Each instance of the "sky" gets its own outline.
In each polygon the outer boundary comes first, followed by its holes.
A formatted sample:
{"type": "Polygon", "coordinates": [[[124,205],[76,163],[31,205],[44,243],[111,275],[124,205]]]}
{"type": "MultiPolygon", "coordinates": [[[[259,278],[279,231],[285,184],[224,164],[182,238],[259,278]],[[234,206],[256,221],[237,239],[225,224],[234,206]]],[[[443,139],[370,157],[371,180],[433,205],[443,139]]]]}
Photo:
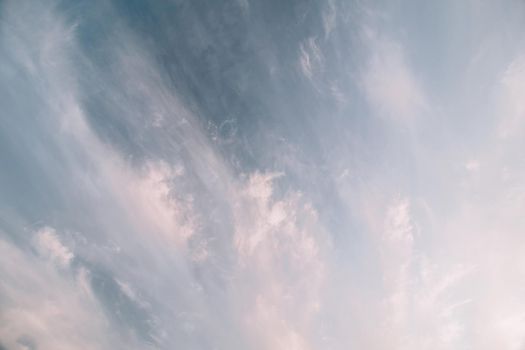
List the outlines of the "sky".
{"type": "Polygon", "coordinates": [[[308,350],[318,349],[423,350],[525,350],[525,154],[525,71],[525,2],[518,0],[417,1],[413,0],[160,0],[0,0],[0,349],[54,350],[69,349],[308,350]]]}

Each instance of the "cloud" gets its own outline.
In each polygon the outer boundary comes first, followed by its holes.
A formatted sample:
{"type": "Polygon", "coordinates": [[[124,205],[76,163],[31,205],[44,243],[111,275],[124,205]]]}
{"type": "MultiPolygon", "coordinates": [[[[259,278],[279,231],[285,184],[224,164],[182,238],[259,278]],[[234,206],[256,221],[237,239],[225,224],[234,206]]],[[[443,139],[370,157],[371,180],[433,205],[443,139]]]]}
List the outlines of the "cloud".
{"type": "Polygon", "coordinates": [[[314,37],[310,37],[300,44],[300,48],[299,63],[300,68],[305,77],[309,79],[313,79],[316,74],[322,72],[323,68],[323,58],[321,50],[316,41],[318,40],[314,37]]]}
{"type": "Polygon", "coordinates": [[[377,286],[369,290],[355,290],[350,288],[350,297],[359,300],[358,304],[339,304],[344,315],[358,312],[355,317],[347,318],[343,317],[342,323],[352,320],[363,328],[356,331],[354,342],[349,343],[380,349],[387,347],[394,349],[444,349],[460,347],[469,323],[462,315],[470,306],[472,300],[468,299],[465,287],[473,277],[473,268],[460,260],[443,259],[424,248],[420,228],[420,223],[415,215],[418,205],[405,196],[397,194],[392,196],[378,196],[367,205],[368,226],[367,230],[372,247],[367,252],[367,256],[378,256],[379,265],[372,270],[379,278],[377,286]],[[359,302],[366,304],[367,313],[361,309],[359,302]]]}
{"type": "Polygon", "coordinates": [[[405,50],[400,44],[392,40],[382,37],[370,30],[364,30],[364,41],[369,51],[369,55],[361,76],[361,86],[371,109],[380,115],[399,122],[404,122],[413,119],[426,108],[428,102],[422,87],[407,61],[405,50]]]}
{"type": "MultiPolygon", "coordinates": [[[[88,17],[69,18],[75,9],[10,1],[4,4],[0,46],[0,77],[17,77],[0,86],[0,98],[7,112],[0,131],[1,160],[10,165],[0,173],[0,348],[77,349],[121,348],[314,349],[515,349],[523,348],[524,304],[521,297],[525,272],[522,208],[525,201],[520,149],[485,136],[493,131],[481,117],[472,125],[481,141],[462,131],[457,106],[449,100],[454,118],[435,118],[428,96],[447,94],[420,80],[408,53],[426,49],[408,33],[402,44],[384,35],[382,29],[363,31],[364,47],[353,42],[355,13],[336,1],[329,2],[313,33],[324,33],[322,53],[318,34],[294,42],[276,73],[295,66],[307,79],[296,81],[306,100],[311,82],[331,81],[330,73],[357,70],[359,93],[347,88],[356,82],[343,74],[327,87],[342,105],[337,110],[320,98],[307,122],[291,114],[309,105],[293,105],[295,98],[284,108],[267,93],[264,81],[255,81],[250,95],[239,96],[239,111],[227,88],[204,90],[199,87],[209,76],[187,65],[201,60],[189,41],[155,51],[154,45],[127,26],[120,9],[92,6],[94,22],[84,23],[88,17]],[[354,118],[362,101],[375,116],[402,123],[419,120],[409,143],[388,126],[376,134],[372,117],[354,118]],[[257,132],[266,136],[283,125],[274,121],[283,118],[288,126],[282,137],[293,152],[283,152],[278,146],[250,139],[257,132]],[[231,143],[216,143],[205,127],[208,123],[236,123],[231,143]],[[351,43],[349,51],[366,58],[364,66],[331,67],[351,43]],[[224,116],[196,97],[203,95],[231,108],[232,115],[224,116]],[[261,105],[277,117],[252,125],[252,118],[259,118],[261,105]],[[284,154],[288,161],[284,171],[275,160],[284,154]],[[181,63],[177,75],[165,67],[181,63]],[[90,31],[96,26],[103,34],[100,38],[90,31]],[[98,17],[112,22],[101,27],[98,17]],[[347,97],[356,103],[343,105],[347,97]],[[423,111],[432,117],[418,118],[423,111]],[[173,58],[167,49],[178,51],[173,58]]],[[[513,58],[496,84],[499,136],[518,141],[522,131],[521,118],[522,58],[513,58]]],[[[249,59],[210,73],[244,87],[259,68],[249,59]]],[[[203,30],[207,59],[225,54],[216,48],[229,41],[228,32],[203,30]]],[[[201,16],[192,16],[190,5],[185,13],[191,25],[203,25],[201,16]]],[[[245,9],[255,21],[257,4],[252,1],[245,9]]],[[[274,79],[272,83],[285,99],[288,90],[274,79]]],[[[146,28],[147,38],[164,36],[146,28]]],[[[241,40],[239,48],[250,50],[241,40]]]]}
{"type": "Polygon", "coordinates": [[[471,172],[475,172],[479,170],[480,169],[480,165],[479,161],[475,160],[470,160],[465,163],[465,169],[471,172]]]}
{"type": "Polygon", "coordinates": [[[36,232],[34,239],[35,245],[36,248],[41,255],[62,267],[68,267],[75,255],[65,246],[61,243],[54,229],[50,227],[44,227],[36,232]]]}
{"type": "MultiPolygon", "coordinates": [[[[311,204],[295,191],[280,195],[273,186],[279,174],[253,172],[240,179],[233,175],[228,165],[209,142],[197,119],[165,85],[148,54],[122,29],[113,34],[124,44],[113,52],[115,69],[122,73],[116,81],[95,72],[90,77],[100,88],[113,84],[122,89],[106,93],[105,101],[126,101],[114,115],[144,138],[151,137],[160,153],[132,160],[126,152],[99,133],[84,104],[84,87],[79,84],[79,72],[71,59],[82,52],[74,35],[63,41],[57,29],[56,36],[20,49],[21,54],[45,51],[45,55],[29,55],[40,78],[34,85],[46,87],[41,92],[46,128],[38,131],[50,140],[44,151],[62,160],[60,173],[45,164],[47,172],[73,191],[63,193],[67,202],[76,204],[67,208],[71,233],[66,240],[74,242],[74,251],[64,243],[63,234],[46,225],[35,233],[32,243],[40,258],[17,252],[29,271],[43,258],[53,262],[40,268],[50,270],[42,277],[54,283],[43,289],[33,275],[20,278],[35,287],[17,295],[18,286],[8,293],[6,324],[18,326],[6,343],[9,347],[25,334],[41,349],[68,348],[168,347],[174,343],[185,348],[197,348],[200,341],[226,345],[238,342],[265,348],[311,348],[310,335],[321,300],[320,294],[324,267],[321,256],[326,239],[324,231],[311,204]],[[45,310],[33,309],[25,303],[53,303],[60,295],[64,296],[51,317],[45,310]],[[30,322],[47,318],[53,321],[40,331],[30,322]],[[15,317],[14,310],[25,309],[24,316],[15,317]],[[170,149],[172,156],[162,157],[164,149],[170,149]],[[66,333],[71,339],[63,339],[56,334],[66,333]],[[91,326],[82,328],[79,321],[91,326]]],[[[50,26],[65,25],[57,13],[49,12],[50,26]]],[[[9,281],[8,273],[24,275],[22,270],[1,273],[2,281],[9,281]]],[[[82,62],[84,67],[94,68],[91,62],[82,62]]],[[[307,50],[317,48],[312,40],[307,50]]],[[[31,22],[23,22],[20,26],[31,26],[31,22]]]]}
{"type": "Polygon", "coordinates": [[[322,14],[323,25],[324,35],[325,33],[325,38],[329,37],[335,28],[337,28],[337,8],[335,2],[332,0],[327,1],[327,5],[322,14]]]}
{"type": "MultiPolygon", "coordinates": [[[[0,337],[4,345],[11,349],[21,349],[32,344],[38,349],[69,349],[73,348],[94,349],[119,346],[126,343],[133,348],[132,344],[121,338],[111,331],[102,309],[91,290],[89,272],[82,268],[72,273],[65,272],[61,266],[42,264],[40,259],[21,250],[4,240],[0,240],[0,273],[2,280],[0,296],[3,301],[0,307],[0,337]]],[[[52,258],[59,260],[70,257],[63,246],[57,246],[56,234],[50,228],[46,228],[42,236],[46,246],[60,253],[52,258]]]]}
{"type": "Polygon", "coordinates": [[[240,281],[252,280],[250,285],[237,285],[246,303],[247,312],[242,317],[247,332],[254,335],[254,341],[261,349],[276,348],[295,349],[299,350],[312,348],[310,337],[312,331],[316,326],[316,316],[321,307],[321,296],[325,266],[322,256],[329,246],[328,238],[319,222],[317,212],[297,193],[291,193],[282,197],[277,195],[272,185],[279,174],[266,174],[256,173],[248,176],[245,185],[241,187],[235,208],[235,231],[234,240],[239,262],[240,281]]]}
{"type": "Polygon", "coordinates": [[[522,130],[523,124],[525,117],[525,56],[519,56],[512,61],[508,66],[500,79],[499,92],[499,107],[498,111],[500,115],[500,124],[498,130],[498,135],[503,138],[507,138],[515,135],[522,130]]]}

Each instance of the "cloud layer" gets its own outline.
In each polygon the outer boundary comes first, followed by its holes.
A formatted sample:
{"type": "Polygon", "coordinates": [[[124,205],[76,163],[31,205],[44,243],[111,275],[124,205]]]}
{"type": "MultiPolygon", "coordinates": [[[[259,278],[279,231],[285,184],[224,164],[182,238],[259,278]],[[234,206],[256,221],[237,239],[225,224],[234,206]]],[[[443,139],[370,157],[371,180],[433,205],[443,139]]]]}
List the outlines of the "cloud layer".
{"type": "Polygon", "coordinates": [[[340,1],[293,3],[275,1],[130,3],[126,1],[50,2],[3,1],[0,9],[0,349],[350,349],[523,349],[525,345],[525,270],[524,247],[525,164],[522,159],[525,108],[523,6],[515,2],[455,4],[447,1],[429,5],[401,1],[397,4],[340,1]],[[486,23],[506,23],[486,36],[486,23]]]}

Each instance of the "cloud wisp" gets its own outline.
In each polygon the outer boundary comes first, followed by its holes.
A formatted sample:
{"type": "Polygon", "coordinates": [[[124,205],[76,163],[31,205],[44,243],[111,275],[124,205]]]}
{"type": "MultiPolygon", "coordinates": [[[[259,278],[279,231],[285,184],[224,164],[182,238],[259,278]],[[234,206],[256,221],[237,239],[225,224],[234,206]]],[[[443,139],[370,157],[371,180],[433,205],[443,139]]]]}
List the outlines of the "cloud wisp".
{"type": "Polygon", "coordinates": [[[71,3],[53,0],[0,2],[0,345],[0,349],[349,349],[524,349],[525,305],[521,297],[525,275],[523,219],[525,165],[522,159],[525,44],[518,39],[525,22],[517,15],[522,5],[485,5],[475,10],[446,1],[429,7],[401,1],[398,7],[382,3],[335,1],[283,5],[272,1],[131,3],[116,0],[71,3]],[[479,47],[467,38],[480,38],[487,20],[509,24],[479,47]],[[444,19],[468,16],[470,22],[447,26],[444,19]],[[441,69],[461,76],[441,77],[441,69]]]}

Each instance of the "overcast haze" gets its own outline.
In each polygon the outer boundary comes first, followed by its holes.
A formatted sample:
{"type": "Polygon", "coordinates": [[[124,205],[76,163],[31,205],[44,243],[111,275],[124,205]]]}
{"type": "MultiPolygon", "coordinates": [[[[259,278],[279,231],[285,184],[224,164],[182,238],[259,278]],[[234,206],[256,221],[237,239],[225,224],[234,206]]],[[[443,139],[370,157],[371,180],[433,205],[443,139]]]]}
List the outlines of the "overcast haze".
{"type": "Polygon", "coordinates": [[[87,349],[207,349],[302,350],[319,349],[422,350],[426,349],[525,350],[525,2],[516,0],[371,1],[343,0],[80,0],[76,1],[0,0],[0,349],[56,350],[87,349]]]}

